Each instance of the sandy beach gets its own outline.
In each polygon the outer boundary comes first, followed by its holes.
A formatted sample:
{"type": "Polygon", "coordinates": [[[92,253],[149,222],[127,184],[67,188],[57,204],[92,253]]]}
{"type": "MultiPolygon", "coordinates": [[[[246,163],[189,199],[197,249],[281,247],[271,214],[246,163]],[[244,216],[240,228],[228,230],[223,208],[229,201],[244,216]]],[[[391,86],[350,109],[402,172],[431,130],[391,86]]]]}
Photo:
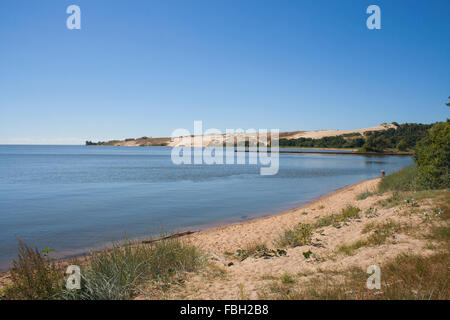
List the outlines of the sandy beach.
{"type": "MultiPolygon", "coordinates": [[[[367,191],[375,192],[380,178],[368,180],[343,188],[300,207],[270,216],[240,223],[227,225],[206,230],[188,236],[187,240],[194,244],[209,255],[224,276],[212,279],[204,275],[192,275],[183,287],[168,294],[167,298],[180,299],[236,299],[243,295],[249,299],[260,299],[261,291],[267,283],[283,274],[314,274],[321,270],[337,272],[354,267],[366,268],[373,264],[380,264],[405,252],[419,253],[424,255],[431,254],[432,250],[427,249],[426,241],[417,237],[413,233],[403,234],[395,234],[391,240],[379,246],[361,248],[351,255],[344,255],[337,253],[337,249],[343,245],[352,243],[364,237],[362,230],[370,222],[376,224],[387,220],[411,225],[420,224],[420,217],[399,214],[399,208],[378,208],[369,214],[379,201],[388,198],[389,194],[373,195],[363,200],[356,200],[357,195],[367,191]],[[269,248],[275,249],[274,241],[284,231],[300,223],[313,223],[319,219],[339,212],[350,205],[355,206],[361,209],[360,217],[335,226],[327,226],[313,235],[313,242],[309,245],[287,249],[287,255],[269,259],[257,258],[247,258],[242,262],[233,258],[229,253],[263,243],[269,248]],[[307,259],[302,253],[312,251],[312,257],[307,259]]],[[[421,204],[426,208],[428,203],[421,204]]]]}
{"type": "MultiPolygon", "coordinates": [[[[183,240],[198,247],[207,259],[209,267],[202,271],[186,275],[181,286],[173,286],[159,297],[163,299],[261,299],[266,286],[284,274],[301,275],[307,281],[326,272],[337,274],[354,267],[366,269],[369,265],[380,265],[402,253],[412,253],[426,256],[434,252],[428,241],[417,234],[430,228],[423,225],[423,218],[419,215],[408,214],[408,206],[383,207],[379,205],[380,201],[387,199],[392,195],[388,192],[381,195],[374,193],[362,200],[357,200],[357,195],[366,192],[375,192],[381,178],[371,179],[340,189],[307,204],[281,213],[261,218],[211,228],[183,236],[183,240]],[[234,253],[240,250],[263,244],[269,249],[277,249],[276,240],[283,232],[301,223],[306,223],[312,225],[320,219],[340,212],[349,205],[361,209],[358,217],[338,224],[328,225],[314,231],[311,243],[303,246],[285,248],[286,255],[264,258],[249,257],[243,260],[237,259],[234,253]],[[366,237],[364,229],[369,224],[375,225],[390,221],[400,225],[408,225],[408,232],[397,232],[384,243],[376,246],[365,246],[356,250],[351,254],[341,254],[338,249],[344,245],[354,243],[366,237]],[[310,251],[312,256],[306,258],[304,253],[310,251]]],[[[10,282],[8,272],[2,272],[0,276],[0,288],[10,282]]],[[[418,204],[421,210],[431,209],[434,203],[426,199],[418,204]]],[[[146,295],[144,289],[137,299],[152,299],[152,295],[146,295]]]]}

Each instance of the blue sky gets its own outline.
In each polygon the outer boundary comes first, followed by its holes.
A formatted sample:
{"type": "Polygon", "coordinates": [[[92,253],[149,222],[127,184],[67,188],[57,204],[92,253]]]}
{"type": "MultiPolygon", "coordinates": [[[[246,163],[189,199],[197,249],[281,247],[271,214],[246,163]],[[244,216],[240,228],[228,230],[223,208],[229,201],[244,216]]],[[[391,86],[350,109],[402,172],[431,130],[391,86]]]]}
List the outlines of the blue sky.
{"type": "Polygon", "coordinates": [[[193,120],[202,120],[205,128],[262,128],[283,130],[348,129],[365,127],[391,121],[428,123],[443,120],[450,114],[444,104],[450,94],[450,1],[393,1],[355,1],[176,0],[153,1],[53,0],[39,1],[1,0],[0,5],[0,143],[75,144],[90,140],[104,140],[146,136],[169,136],[175,128],[193,129],[193,120]],[[66,25],[66,9],[71,3],[81,7],[81,30],[67,30],[66,25]],[[371,3],[381,7],[381,30],[368,30],[366,26],[366,9],[371,3]]]}

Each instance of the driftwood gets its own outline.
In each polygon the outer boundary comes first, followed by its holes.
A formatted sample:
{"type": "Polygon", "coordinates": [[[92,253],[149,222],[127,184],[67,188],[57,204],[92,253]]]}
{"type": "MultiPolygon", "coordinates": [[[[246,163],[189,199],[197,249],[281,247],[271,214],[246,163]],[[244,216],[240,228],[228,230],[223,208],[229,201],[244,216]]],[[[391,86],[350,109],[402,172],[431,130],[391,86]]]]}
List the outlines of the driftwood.
{"type": "Polygon", "coordinates": [[[165,236],[157,239],[145,240],[141,241],[142,244],[147,244],[152,243],[163,240],[171,239],[181,237],[187,235],[193,234],[199,231],[186,231],[184,232],[176,233],[171,235],[165,236]]]}

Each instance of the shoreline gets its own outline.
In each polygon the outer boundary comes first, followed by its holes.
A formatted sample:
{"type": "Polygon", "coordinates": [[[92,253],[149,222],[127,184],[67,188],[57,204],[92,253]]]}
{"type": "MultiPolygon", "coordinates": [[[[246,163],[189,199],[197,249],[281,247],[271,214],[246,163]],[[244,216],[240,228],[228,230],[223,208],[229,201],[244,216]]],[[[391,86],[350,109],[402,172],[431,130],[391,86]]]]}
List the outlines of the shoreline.
{"type": "MultiPolygon", "coordinates": [[[[339,188],[329,193],[325,193],[316,198],[301,205],[293,207],[289,209],[281,211],[275,211],[259,216],[247,218],[243,220],[238,218],[231,218],[200,225],[195,225],[174,230],[167,234],[174,235],[176,238],[179,234],[183,234],[179,237],[187,239],[193,236],[216,231],[221,231],[227,228],[231,228],[235,226],[242,226],[288,214],[305,208],[313,205],[321,201],[334,196],[348,189],[381,178],[370,178],[348,185],[339,188]]],[[[88,257],[93,253],[110,249],[115,243],[119,243],[122,246],[126,244],[122,241],[104,243],[85,249],[73,250],[72,253],[62,254],[61,257],[56,258],[58,263],[64,263],[72,259],[82,259],[88,257]]],[[[139,244],[151,241],[159,241],[163,236],[154,237],[147,235],[131,239],[129,240],[133,243],[139,244]]],[[[1,277],[8,273],[13,261],[13,259],[3,265],[11,265],[8,267],[0,267],[0,276],[1,277]]]]}
{"type": "MultiPolygon", "coordinates": [[[[298,217],[293,216],[303,211],[325,201],[332,199],[355,189],[356,188],[369,185],[373,185],[377,186],[382,177],[378,177],[376,178],[371,178],[360,181],[359,182],[341,187],[329,193],[325,193],[317,198],[306,203],[305,204],[275,213],[247,219],[243,221],[226,222],[219,225],[210,225],[204,228],[196,230],[193,234],[183,237],[190,241],[194,241],[199,247],[202,247],[201,241],[197,240],[204,237],[215,236],[232,231],[234,232],[238,229],[245,229],[254,224],[262,224],[262,225],[284,218],[289,221],[288,226],[293,225],[292,220],[297,220],[298,217]]],[[[320,216],[324,214],[321,212],[320,216]]],[[[283,230],[282,228],[277,231],[283,230]]]]}
{"type": "MultiPolygon", "coordinates": [[[[443,223],[440,216],[427,217],[433,219],[425,224],[423,212],[432,212],[449,193],[445,190],[417,194],[403,193],[402,197],[416,199],[413,205],[405,205],[403,200],[390,206],[385,203],[392,200],[392,192],[378,193],[378,185],[382,178],[378,177],[364,180],[335,189],[301,205],[275,213],[235,222],[227,221],[215,226],[205,225],[197,232],[162,235],[178,238],[184,244],[196,249],[205,263],[199,271],[183,273],[181,285],[172,285],[165,289],[157,289],[150,283],[142,283],[141,291],[131,298],[138,300],[154,299],[193,300],[230,300],[243,298],[253,300],[264,298],[286,299],[286,289],[309,298],[307,288],[315,288],[318,284],[320,290],[324,289],[324,277],[331,277],[338,289],[343,279],[358,280],[351,275],[358,270],[364,274],[367,267],[374,264],[383,268],[406,254],[417,258],[440,255],[440,239],[431,240],[425,235],[430,235],[436,223],[443,223]],[[301,224],[312,227],[311,238],[302,244],[280,243],[280,239],[285,239],[286,232],[291,232],[301,224]],[[294,280],[288,283],[282,281],[287,277],[294,280]],[[384,230],[390,230],[385,235],[384,230]]],[[[89,264],[90,255],[77,258],[56,260],[56,264],[62,271],[70,264],[82,266],[89,264]]],[[[151,238],[115,243],[123,248],[151,245],[151,238]]],[[[0,291],[11,283],[11,274],[9,270],[0,273],[0,291]]],[[[104,248],[93,252],[108,252],[109,248],[104,248]]],[[[160,237],[152,239],[158,241],[160,237]]]]}

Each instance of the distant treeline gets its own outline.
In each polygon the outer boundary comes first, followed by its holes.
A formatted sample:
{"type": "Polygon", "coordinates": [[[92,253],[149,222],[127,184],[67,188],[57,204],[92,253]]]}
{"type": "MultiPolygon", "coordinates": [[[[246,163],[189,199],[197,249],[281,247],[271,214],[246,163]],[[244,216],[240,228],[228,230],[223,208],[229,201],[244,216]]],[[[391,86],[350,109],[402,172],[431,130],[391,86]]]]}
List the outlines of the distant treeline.
{"type": "Polygon", "coordinates": [[[280,147],[339,148],[357,148],[365,152],[382,152],[387,149],[402,151],[409,151],[415,148],[417,142],[426,136],[428,131],[433,125],[431,124],[416,124],[414,123],[398,124],[394,122],[396,129],[392,128],[382,131],[372,131],[366,132],[364,136],[359,133],[354,133],[328,137],[324,137],[320,139],[305,138],[291,139],[280,139],[279,143],[280,147]]]}

